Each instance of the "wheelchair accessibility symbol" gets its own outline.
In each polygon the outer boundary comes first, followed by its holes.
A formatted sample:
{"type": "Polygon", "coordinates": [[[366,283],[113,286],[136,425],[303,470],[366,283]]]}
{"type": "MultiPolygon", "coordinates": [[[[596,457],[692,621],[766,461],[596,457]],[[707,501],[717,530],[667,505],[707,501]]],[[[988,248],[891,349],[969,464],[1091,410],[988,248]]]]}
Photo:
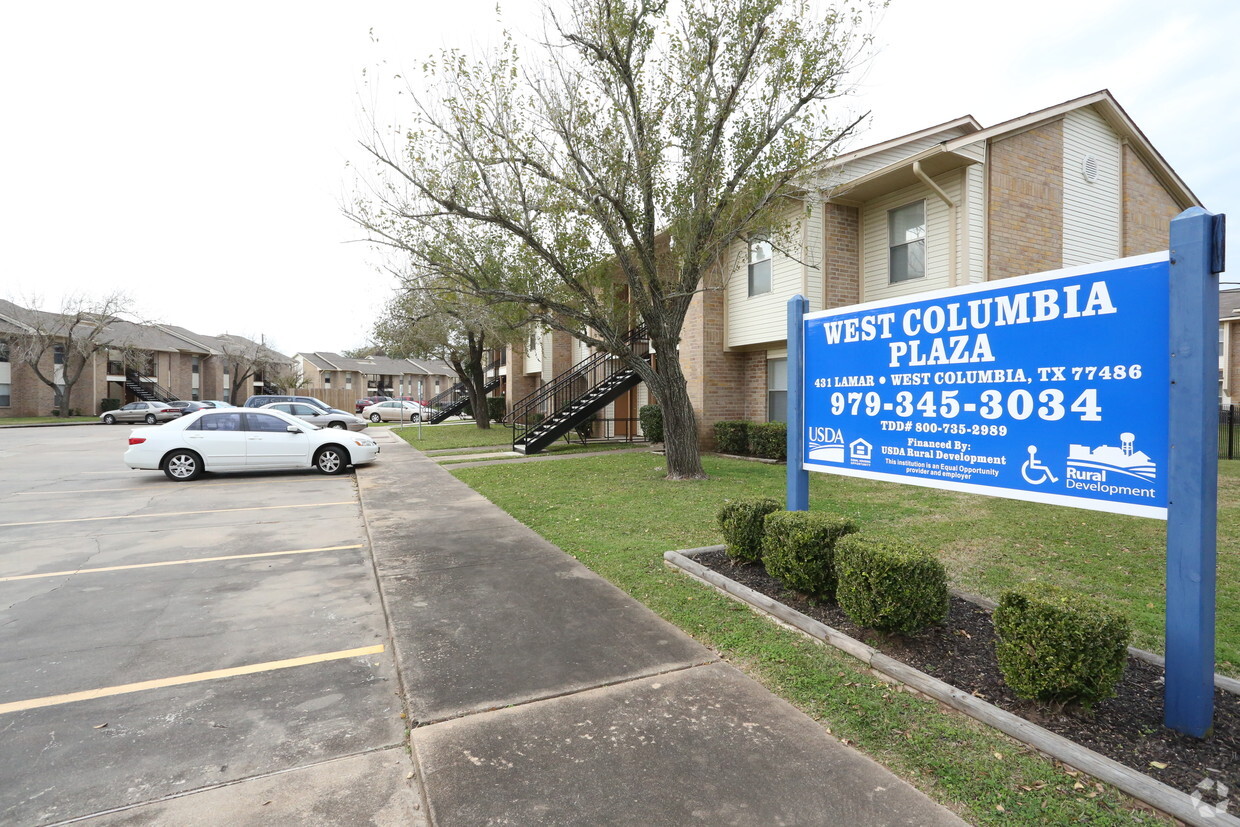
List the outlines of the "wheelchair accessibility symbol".
{"type": "Polygon", "coordinates": [[[1037,447],[1030,445],[1028,449],[1029,459],[1021,466],[1021,473],[1025,481],[1033,485],[1040,485],[1048,480],[1053,483],[1058,482],[1058,478],[1054,475],[1048,467],[1036,459],[1037,447]]]}

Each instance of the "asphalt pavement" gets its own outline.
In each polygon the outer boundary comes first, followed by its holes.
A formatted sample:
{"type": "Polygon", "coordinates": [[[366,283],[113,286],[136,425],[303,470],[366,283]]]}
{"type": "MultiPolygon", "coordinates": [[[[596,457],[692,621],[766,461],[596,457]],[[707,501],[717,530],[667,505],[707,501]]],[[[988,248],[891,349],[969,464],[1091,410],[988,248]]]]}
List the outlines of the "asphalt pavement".
{"type": "Polygon", "coordinates": [[[382,461],[359,471],[359,491],[412,728],[410,743],[428,816],[434,825],[521,824],[960,825],[963,821],[867,757],[829,735],[824,728],[515,520],[396,436],[383,441],[382,461]]]}

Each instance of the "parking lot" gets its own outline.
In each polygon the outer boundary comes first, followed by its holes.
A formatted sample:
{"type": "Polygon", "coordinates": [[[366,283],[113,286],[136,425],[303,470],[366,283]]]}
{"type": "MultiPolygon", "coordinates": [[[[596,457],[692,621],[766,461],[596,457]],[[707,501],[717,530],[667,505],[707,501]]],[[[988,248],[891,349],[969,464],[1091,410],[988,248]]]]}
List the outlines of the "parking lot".
{"type": "Polygon", "coordinates": [[[402,705],[354,475],[327,477],[310,471],[208,475],[195,482],[174,483],[158,472],[131,471],[121,461],[130,425],[3,429],[0,433],[0,758],[0,824],[51,824],[100,813],[103,823],[190,823],[191,811],[208,823],[344,821],[351,798],[367,814],[411,802],[402,705]],[[349,786],[351,778],[368,779],[369,794],[349,786]]]}

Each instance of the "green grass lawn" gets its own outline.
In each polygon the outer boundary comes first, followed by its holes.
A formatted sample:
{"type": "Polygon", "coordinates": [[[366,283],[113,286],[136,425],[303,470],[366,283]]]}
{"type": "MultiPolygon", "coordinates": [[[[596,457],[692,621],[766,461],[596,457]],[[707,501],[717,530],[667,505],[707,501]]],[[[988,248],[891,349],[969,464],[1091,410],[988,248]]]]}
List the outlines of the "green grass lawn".
{"type": "MultiPolygon", "coordinates": [[[[760,496],[783,498],[785,467],[704,456],[708,481],[666,482],[662,458],[648,453],[574,459],[570,475],[557,463],[510,464],[459,470],[454,473],[524,523],[829,726],[836,735],[850,741],[978,823],[1058,824],[1080,821],[1096,824],[1128,823],[1151,816],[1128,812],[1115,792],[1076,788],[1075,780],[994,732],[882,685],[850,659],[758,618],[734,602],[665,568],[662,551],[721,543],[714,514],[729,499],[760,496]]],[[[813,473],[811,477],[811,509],[854,517],[866,533],[915,539],[939,551],[956,587],[995,598],[1005,586],[1030,579],[1059,583],[1102,595],[1131,614],[1140,647],[1162,651],[1165,525],[1159,521],[813,473]]],[[[1240,524],[1240,463],[1224,463],[1220,476],[1218,671],[1240,675],[1240,524]]]]}
{"type": "Polygon", "coordinates": [[[101,422],[97,416],[47,417],[26,417],[0,418],[0,427],[7,425],[46,424],[74,422],[101,422]]]}
{"type": "Polygon", "coordinates": [[[471,421],[469,422],[445,424],[430,426],[407,425],[394,428],[393,432],[419,450],[428,451],[441,449],[498,446],[502,447],[511,447],[512,435],[511,428],[493,422],[489,429],[480,429],[471,421]]]}

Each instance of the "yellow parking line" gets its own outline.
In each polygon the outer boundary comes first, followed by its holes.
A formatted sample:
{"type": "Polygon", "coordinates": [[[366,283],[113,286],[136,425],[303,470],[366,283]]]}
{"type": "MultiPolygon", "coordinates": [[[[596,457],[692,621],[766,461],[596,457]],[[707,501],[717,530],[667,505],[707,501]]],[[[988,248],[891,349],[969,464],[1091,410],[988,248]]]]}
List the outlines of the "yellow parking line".
{"type": "Polygon", "coordinates": [[[356,500],[346,501],[289,505],[193,511],[169,512],[129,515],[120,515],[86,518],[5,523],[0,523],[0,527],[9,527],[72,523],[93,521],[137,519],[219,513],[244,512],[262,510],[273,510],[291,508],[308,508],[341,505],[352,505],[357,504],[356,500]]]}
{"type": "MultiPolygon", "coordinates": [[[[12,492],[14,496],[41,496],[99,493],[107,493],[123,491],[153,491],[151,485],[129,487],[97,489],[27,491],[12,492]]],[[[185,486],[168,489],[175,491],[193,491],[201,488],[212,487],[269,484],[269,479],[243,482],[201,483],[191,486],[185,486]]],[[[298,482],[307,481],[321,482],[326,481],[322,476],[298,482]]],[[[293,480],[281,480],[281,485],[286,485],[293,480]]],[[[337,479],[344,480],[349,479],[342,476],[337,479]]]]}
{"type": "Polygon", "coordinates": [[[289,659],[172,677],[58,695],[0,704],[0,715],[16,712],[161,688],[176,686],[223,678],[271,671],[305,665],[377,654],[384,652],[384,645],[372,646],[289,659]]]}
{"type": "Polygon", "coordinates": [[[326,551],[358,549],[363,546],[360,544],[249,554],[194,558],[172,561],[165,561],[152,563],[90,568],[31,574],[0,577],[0,583],[33,579],[97,573],[155,567],[244,559],[249,559],[288,555],[305,554],[326,551]]]}

